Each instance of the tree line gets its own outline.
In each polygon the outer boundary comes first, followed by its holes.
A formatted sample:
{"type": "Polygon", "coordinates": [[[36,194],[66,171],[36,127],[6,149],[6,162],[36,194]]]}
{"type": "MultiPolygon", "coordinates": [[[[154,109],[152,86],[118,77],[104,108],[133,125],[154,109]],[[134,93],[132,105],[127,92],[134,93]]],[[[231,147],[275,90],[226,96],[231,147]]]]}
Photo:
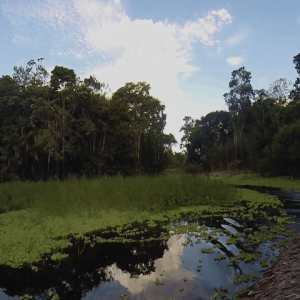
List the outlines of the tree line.
{"type": "Polygon", "coordinates": [[[233,71],[229,85],[229,91],[223,95],[228,111],[214,111],[201,118],[195,120],[188,116],[183,119],[185,123],[181,129],[184,134],[181,140],[181,147],[185,148],[184,160],[186,165],[193,165],[206,172],[227,169],[248,169],[264,176],[281,176],[300,177],[300,53],[293,57],[293,61],[297,74],[294,84],[285,78],[278,78],[270,84],[268,90],[262,89],[254,90],[251,84],[251,72],[246,70],[245,66],[233,71]]]}
{"type": "Polygon", "coordinates": [[[98,82],[94,76],[80,80],[72,69],[57,65],[51,72],[50,81],[48,72],[42,64],[44,58],[39,58],[36,63],[32,58],[25,67],[19,66],[14,66],[12,76],[4,75],[0,78],[0,181],[5,182],[14,180],[29,181],[46,181],[51,179],[64,180],[70,176],[77,176],[95,177],[103,175],[116,175],[133,176],[139,174],[155,175],[161,173],[168,165],[172,145],[177,142],[172,134],[164,134],[163,130],[166,124],[165,106],[161,104],[159,100],[149,95],[150,85],[142,81],[135,84],[131,82],[120,88],[108,98],[105,91],[105,84],[98,82]]]}

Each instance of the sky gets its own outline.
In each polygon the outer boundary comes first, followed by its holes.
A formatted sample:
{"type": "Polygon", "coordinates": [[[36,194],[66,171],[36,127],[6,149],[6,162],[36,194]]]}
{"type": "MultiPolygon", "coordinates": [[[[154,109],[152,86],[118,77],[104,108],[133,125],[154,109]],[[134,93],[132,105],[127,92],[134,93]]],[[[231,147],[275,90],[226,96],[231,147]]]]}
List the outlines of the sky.
{"type": "Polygon", "coordinates": [[[30,59],[44,58],[43,64],[49,72],[57,65],[73,69],[78,76],[83,79],[92,75],[99,81],[108,85],[107,93],[108,97],[128,82],[136,83],[144,81],[151,86],[150,95],[159,100],[166,106],[167,122],[164,132],[173,134],[179,143],[173,147],[173,151],[180,151],[180,140],[183,134],[180,129],[184,124],[183,118],[188,115],[197,120],[214,110],[227,110],[223,94],[229,91],[229,83],[232,71],[244,66],[252,75],[251,83],[254,89],[268,89],[270,83],[279,78],[286,78],[294,82],[297,75],[292,59],[300,52],[300,0],[279,1],[269,0],[260,1],[228,0],[189,0],[185,1],[173,0],[6,0],[0,0],[0,75],[12,75],[14,65],[25,67],[30,59]]]}

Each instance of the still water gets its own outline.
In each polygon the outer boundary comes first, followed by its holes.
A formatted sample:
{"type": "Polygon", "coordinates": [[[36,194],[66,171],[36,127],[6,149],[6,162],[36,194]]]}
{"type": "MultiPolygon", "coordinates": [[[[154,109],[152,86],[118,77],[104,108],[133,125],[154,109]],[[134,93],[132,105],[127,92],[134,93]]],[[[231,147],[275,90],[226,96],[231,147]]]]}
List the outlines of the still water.
{"type": "MultiPolygon", "coordinates": [[[[87,300],[105,299],[109,300],[124,299],[158,300],[163,299],[187,299],[192,300],[213,299],[214,287],[227,287],[229,291],[227,299],[231,299],[234,291],[250,287],[255,281],[235,285],[234,280],[235,274],[262,274],[261,260],[269,261],[271,257],[276,257],[280,254],[277,249],[271,250],[269,246],[276,241],[268,241],[250,249],[244,247],[247,237],[241,237],[237,244],[227,245],[228,235],[217,233],[217,239],[213,241],[207,241],[194,235],[190,232],[189,234],[179,234],[171,236],[168,241],[160,241],[124,243],[109,243],[97,245],[93,248],[84,247],[83,243],[74,243],[72,248],[65,251],[69,256],[66,260],[55,264],[45,257],[44,261],[36,265],[35,272],[29,268],[24,268],[17,270],[6,267],[0,267],[1,287],[6,292],[0,291],[0,300],[21,299],[20,295],[28,294],[33,297],[24,299],[59,299],[52,297],[56,295],[61,299],[83,299],[87,300]],[[240,249],[252,253],[259,248],[262,252],[258,261],[238,263],[228,267],[229,259],[238,255],[240,249]],[[213,254],[202,253],[201,249],[212,248],[213,254]],[[224,254],[224,258],[219,261],[214,258],[224,254]],[[215,244],[219,244],[219,248],[214,248],[215,244]]],[[[284,209],[295,223],[286,227],[300,233],[300,195],[295,193],[272,188],[244,186],[244,188],[254,189],[267,194],[277,196],[284,204],[284,209]]],[[[234,233],[241,232],[241,225],[256,230],[267,222],[261,218],[250,222],[237,218],[212,217],[204,219],[197,220],[198,224],[207,226],[207,233],[213,227],[234,233]]],[[[158,225],[151,233],[154,237],[159,236],[161,230],[158,225]]],[[[184,219],[176,224],[189,224],[184,219]]],[[[284,238],[278,236],[278,241],[284,238]]]]}

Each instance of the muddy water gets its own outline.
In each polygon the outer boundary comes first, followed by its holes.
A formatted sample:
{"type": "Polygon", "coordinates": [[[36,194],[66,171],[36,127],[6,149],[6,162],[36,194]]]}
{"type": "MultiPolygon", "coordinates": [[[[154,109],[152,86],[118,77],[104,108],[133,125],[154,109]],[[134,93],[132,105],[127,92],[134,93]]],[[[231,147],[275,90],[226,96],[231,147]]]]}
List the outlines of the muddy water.
{"type": "MultiPolygon", "coordinates": [[[[53,262],[46,257],[41,263],[35,265],[37,269],[24,268],[17,270],[8,267],[0,269],[1,288],[6,290],[0,293],[0,300],[13,299],[22,299],[18,296],[26,294],[31,295],[33,299],[52,299],[53,295],[58,295],[60,299],[105,299],[109,300],[124,299],[191,299],[213,299],[214,287],[225,287],[229,288],[228,298],[231,299],[234,291],[251,286],[254,282],[243,283],[238,285],[234,283],[234,274],[259,274],[262,269],[259,262],[262,258],[268,261],[272,257],[276,257],[279,253],[278,249],[272,250],[268,247],[276,241],[262,243],[258,246],[250,248],[244,247],[248,237],[241,237],[237,244],[227,245],[228,235],[217,233],[217,240],[206,241],[195,236],[191,233],[174,235],[167,241],[157,240],[149,242],[107,243],[90,248],[77,241],[73,241],[73,247],[65,251],[69,256],[66,260],[59,263],[53,262]],[[242,262],[228,267],[229,259],[238,255],[240,249],[251,253],[259,248],[262,252],[259,260],[248,263],[242,262]],[[202,253],[201,249],[212,248],[213,254],[202,253]],[[225,254],[225,259],[218,261],[214,257],[225,254]],[[220,248],[213,248],[218,243],[220,248]],[[155,282],[164,284],[156,285],[155,282]]],[[[253,221],[246,221],[238,217],[234,219],[218,217],[196,220],[199,225],[206,225],[209,232],[212,227],[224,230],[228,230],[233,233],[241,232],[241,226],[256,229],[267,222],[261,218],[253,221]]],[[[280,190],[261,187],[246,187],[258,190],[263,193],[278,196],[284,204],[284,208],[296,223],[287,227],[300,233],[300,217],[298,205],[300,201],[300,195],[280,190]]],[[[163,230],[159,226],[150,233],[157,238],[163,230]]],[[[191,221],[181,220],[173,226],[180,224],[189,224],[191,221]]],[[[137,240],[141,239],[136,235],[137,240]]]]}

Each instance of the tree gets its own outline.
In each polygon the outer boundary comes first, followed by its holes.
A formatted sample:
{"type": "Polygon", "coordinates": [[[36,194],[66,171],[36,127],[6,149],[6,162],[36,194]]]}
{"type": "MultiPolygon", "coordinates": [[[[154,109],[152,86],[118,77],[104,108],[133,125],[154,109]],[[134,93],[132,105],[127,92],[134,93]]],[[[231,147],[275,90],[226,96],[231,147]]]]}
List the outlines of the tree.
{"type": "Polygon", "coordinates": [[[294,88],[290,93],[290,99],[297,102],[300,102],[300,53],[297,54],[297,55],[293,57],[293,63],[295,64],[295,68],[298,74],[298,77],[295,79],[294,88]]]}
{"type": "Polygon", "coordinates": [[[250,123],[251,115],[250,116],[251,100],[255,98],[255,93],[252,87],[251,82],[251,72],[246,70],[244,66],[237,70],[233,70],[231,79],[229,83],[230,92],[223,95],[225,102],[228,107],[229,111],[232,115],[232,118],[234,130],[235,156],[236,160],[238,158],[237,145],[238,135],[241,140],[246,129],[245,127],[250,123]]]}
{"type": "Polygon", "coordinates": [[[282,121],[283,115],[282,117],[284,107],[287,103],[288,98],[290,94],[292,86],[292,82],[288,80],[286,79],[288,78],[281,78],[274,80],[269,86],[268,95],[276,100],[276,112],[275,116],[277,121],[277,133],[279,130],[283,125],[283,119],[282,121]]]}

